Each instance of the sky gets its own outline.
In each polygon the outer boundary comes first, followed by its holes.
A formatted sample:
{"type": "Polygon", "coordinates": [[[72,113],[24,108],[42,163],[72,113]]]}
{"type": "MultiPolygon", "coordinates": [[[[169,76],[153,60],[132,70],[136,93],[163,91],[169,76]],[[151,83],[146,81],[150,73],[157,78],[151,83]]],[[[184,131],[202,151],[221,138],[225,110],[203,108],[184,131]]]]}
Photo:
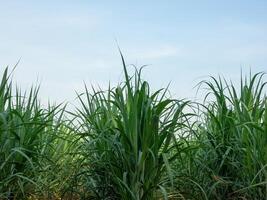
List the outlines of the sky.
{"type": "Polygon", "coordinates": [[[215,76],[221,75],[236,82],[240,77],[241,71],[246,74],[251,70],[252,72],[267,71],[267,1],[226,0],[222,1],[169,0],[163,1],[92,1],[88,0],[64,1],[26,1],[6,1],[0,0],[0,74],[7,65],[11,68],[19,61],[18,65],[13,75],[14,81],[23,89],[27,89],[37,82],[41,85],[40,98],[45,101],[62,102],[73,102],[76,96],[75,91],[79,93],[83,91],[84,84],[98,86],[104,89],[110,84],[116,86],[119,81],[123,80],[122,65],[117,45],[119,45],[127,64],[132,64],[138,66],[147,65],[143,72],[143,77],[151,83],[152,89],[158,89],[167,86],[170,82],[170,92],[178,98],[195,98],[197,83],[211,75],[215,76]]]}

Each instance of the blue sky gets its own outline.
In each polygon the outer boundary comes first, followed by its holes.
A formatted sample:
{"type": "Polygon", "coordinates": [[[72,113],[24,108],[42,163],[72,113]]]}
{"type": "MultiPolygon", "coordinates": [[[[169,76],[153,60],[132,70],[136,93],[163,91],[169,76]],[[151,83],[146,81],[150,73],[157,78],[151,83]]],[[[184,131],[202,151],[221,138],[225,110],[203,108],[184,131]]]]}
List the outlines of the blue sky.
{"type": "Polygon", "coordinates": [[[149,65],[144,71],[144,78],[150,81],[153,88],[165,87],[171,81],[170,91],[179,98],[194,97],[196,90],[192,88],[201,80],[209,75],[216,75],[220,74],[235,81],[239,79],[241,69],[247,73],[250,69],[254,72],[263,71],[267,72],[267,1],[248,1],[244,0],[226,1],[130,1],[31,1],[0,1],[0,67],[1,73],[6,65],[12,67],[20,58],[20,63],[14,74],[14,80],[25,90],[38,80],[41,84],[41,97],[45,100],[49,99],[53,101],[72,101],[75,97],[75,91],[83,91],[83,81],[90,84],[106,87],[110,81],[114,85],[122,79],[122,68],[116,42],[117,40],[128,64],[143,65],[149,65]]]}

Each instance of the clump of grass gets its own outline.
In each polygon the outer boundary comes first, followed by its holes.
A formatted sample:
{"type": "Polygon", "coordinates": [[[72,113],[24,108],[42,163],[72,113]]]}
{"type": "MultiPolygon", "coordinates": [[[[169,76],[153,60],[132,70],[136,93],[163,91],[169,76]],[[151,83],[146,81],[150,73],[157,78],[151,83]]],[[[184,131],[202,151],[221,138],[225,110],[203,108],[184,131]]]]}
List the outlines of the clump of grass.
{"type": "Polygon", "coordinates": [[[125,78],[125,82],[114,88],[110,88],[106,91],[94,91],[91,95],[86,87],[85,98],[79,97],[82,109],[78,110],[77,116],[79,116],[83,131],[86,148],[88,148],[89,172],[90,170],[91,187],[97,198],[126,199],[140,200],[160,198],[155,195],[159,195],[167,199],[167,188],[164,188],[164,181],[173,181],[173,176],[170,166],[170,162],[176,158],[179,154],[169,154],[172,149],[179,148],[176,139],[176,132],[184,127],[186,118],[183,109],[188,103],[169,98],[165,95],[167,90],[159,90],[153,93],[150,90],[149,84],[145,81],[141,81],[141,71],[136,71],[133,77],[129,77],[126,67],[123,56],[122,58],[125,78]]]}
{"type": "Polygon", "coordinates": [[[1,133],[0,161],[1,160],[0,172],[1,181],[0,186],[1,196],[11,198],[21,198],[27,195],[26,188],[31,188],[30,184],[35,186],[35,182],[32,179],[36,170],[37,165],[35,165],[38,159],[39,148],[41,144],[41,136],[45,129],[46,125],[48,122],[48,117],[50,113],[47,113],[41,109],[38,103],[37,98],[38,89],[31,89],[28,100],[17,88],[13,97],[12,92],[12,84],[8,82],[8,72],[6,68],[2,80],[0,93],[1,99],[0,106],[1,104],[1,121],[0,125],[1,133]]]}
{"type": "MultiPolygon", "coordinates": [[[[60,141],[59,129],[62,125],[61,120],[64,111],[57,106],[50,106],[46,109],[42,108],[38,100],[38,92],[39,88],[32,88],[29,93],[22,93],[17,87],[14,91],[12,88],[12,83],[8,74],[8,70],[6,67],[1,81],[0,90],[0,176],[0,199],[25,199],[39,191],[45,194],[45,188],[51,189],[51,185],[55,184],[56,179],[50,180],[54,183],[44,181],[48,178],[43,176],[45,172],[49,171],[50,175],[54,172],[50,169],[56,170],[61,158],[55,156],[62,156],[63,149],[64,145],[71,144],[65,139],[60,141]]],[[[59,185],[59,179],[57,183],[59,185]]]]}
{"type": "Polygon", "coordinates": [[[234,85],[222,80],[221,78],[217,79],[212,76],[212,81],[205,81],[204,84],[208,85],[209,91],[206,97],[213,95],[211,101],[205,101],[204,106],[205,110],[202,125],[198,131],[201,137],[199,141],[204,146],[199,150],[202,169],[202,173],[206,176],[202,181],[207,192],[209,199],[267,199],[266,170],[267,134],[266,130],[267,119],[266,94],[264,90],[266,85],[263,81],[264,74],[259,73],[252,76],[248,79],[241,78],[241,86],[239,91],[234,85]]]}

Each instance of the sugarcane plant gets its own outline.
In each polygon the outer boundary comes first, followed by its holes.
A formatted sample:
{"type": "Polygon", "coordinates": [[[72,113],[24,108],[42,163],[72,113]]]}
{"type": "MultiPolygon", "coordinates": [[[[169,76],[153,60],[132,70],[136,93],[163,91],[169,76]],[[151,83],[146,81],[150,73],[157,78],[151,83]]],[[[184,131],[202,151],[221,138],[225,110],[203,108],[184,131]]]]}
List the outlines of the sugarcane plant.
{"type": "Polygon", "coordinates": [[[89,187],[93,192],[96,198],[107,199],[119,199],[146,200],[159,198],[159,195],[167,199],[168,193],[164,185],[168,181],[172,183],[173,179],[173,175],[170,166],[170,162],[178,156],[180,150],[177,138],[178,131],[186,127],[187,116],[182,112],[188,103],[167,97],[167,89],[162,89],[152,93],[150,90],[149,84],[141,79],[142,67],[139,71],[136,68],[134,76],[129,76],[123,56],[121,55],[123,65],[125,81],[114,88],[109,87],[107,91],[101,90],[93,90],[91,94],[86,86],[85,93],[79,97],[82,108],[78,110],[77,114],[80,118],[81,130],[81,134],[84,136],[85,146],[88,150],[88,169],[91,173],[87,176],[91,181],[89,187]],[[177,148],[178,152],[171,154],[168,153],[177,148]]]}
{"type": "Polygon", "coordinates": [[[3,75],[0,87],[0,199],[26,199],[29,195],[35,193],[36,188],[44,186],[38,184],[35,180],[43,169],[41,169],[41,160],[48,156],[45,148],[52,140],[55,136],[53,119],[57,112],[57,107],[51,107],[48,109],[42,109],[38,100],[38,95],[39,87],[35,88],[31,88],[29,94],[20,92],[22,91],[18,88],[13,90],[10,78],[10,74],[8,74],[8,68],[6,68],[3,75]]]}
{"type": "Polygon", "coordinates": [[[263,81],[264,73],[258,73],[247,78],[241,78],[239,91],[233,84],[219,78],[212,77],[212,81],[205,81],[204,84],[208,86],[209,92],[208,92],[203,105],[204,109],[203,114],[203,122],[201,127],[198,131],[201,136],[200,142],[202,143],[204,148],[200,150],[200,166],[204,167],[201,174],[206,175],[204,188],[207,188],[208,198],[213,199],[267,199],[267,156],[267,131],[266,126],[267,122],[266,93],[266,82],[263,81]]]}

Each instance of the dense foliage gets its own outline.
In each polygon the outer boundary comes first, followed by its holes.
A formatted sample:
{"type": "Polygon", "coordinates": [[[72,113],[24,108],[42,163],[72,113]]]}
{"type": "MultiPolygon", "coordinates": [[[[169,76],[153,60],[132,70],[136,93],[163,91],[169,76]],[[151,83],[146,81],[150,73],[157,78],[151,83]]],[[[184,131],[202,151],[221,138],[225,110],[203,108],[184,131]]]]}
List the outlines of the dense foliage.
{"type": "Polygon", "coordinates": [[[221,78],[212,77],[208,80],[200,83],[200,87],[205,89],[206,95],[202,103],[171,98],[167,89],[162,89],[152,92],[148,83],[141,78],[142,69],[135,69],[133,76],[129,76],[123,56],[124,81],[114,87],[110,87],[105,90],[85,87],[84,93],[78,95],[78,105],[76,110],[69,112],[65,105],[52,105],[42,106],[38,99],[38,87],[30,89],[29,93],[23,92],[18,88],[14,89],[8,69],[4,70],[0,86],[0,199],[110,199],[137,200],[170,199],[220,200],[229,199],[267,199],[267,109],[266,86],[263,73],[242,77],[239,88],[221,78]]]}

